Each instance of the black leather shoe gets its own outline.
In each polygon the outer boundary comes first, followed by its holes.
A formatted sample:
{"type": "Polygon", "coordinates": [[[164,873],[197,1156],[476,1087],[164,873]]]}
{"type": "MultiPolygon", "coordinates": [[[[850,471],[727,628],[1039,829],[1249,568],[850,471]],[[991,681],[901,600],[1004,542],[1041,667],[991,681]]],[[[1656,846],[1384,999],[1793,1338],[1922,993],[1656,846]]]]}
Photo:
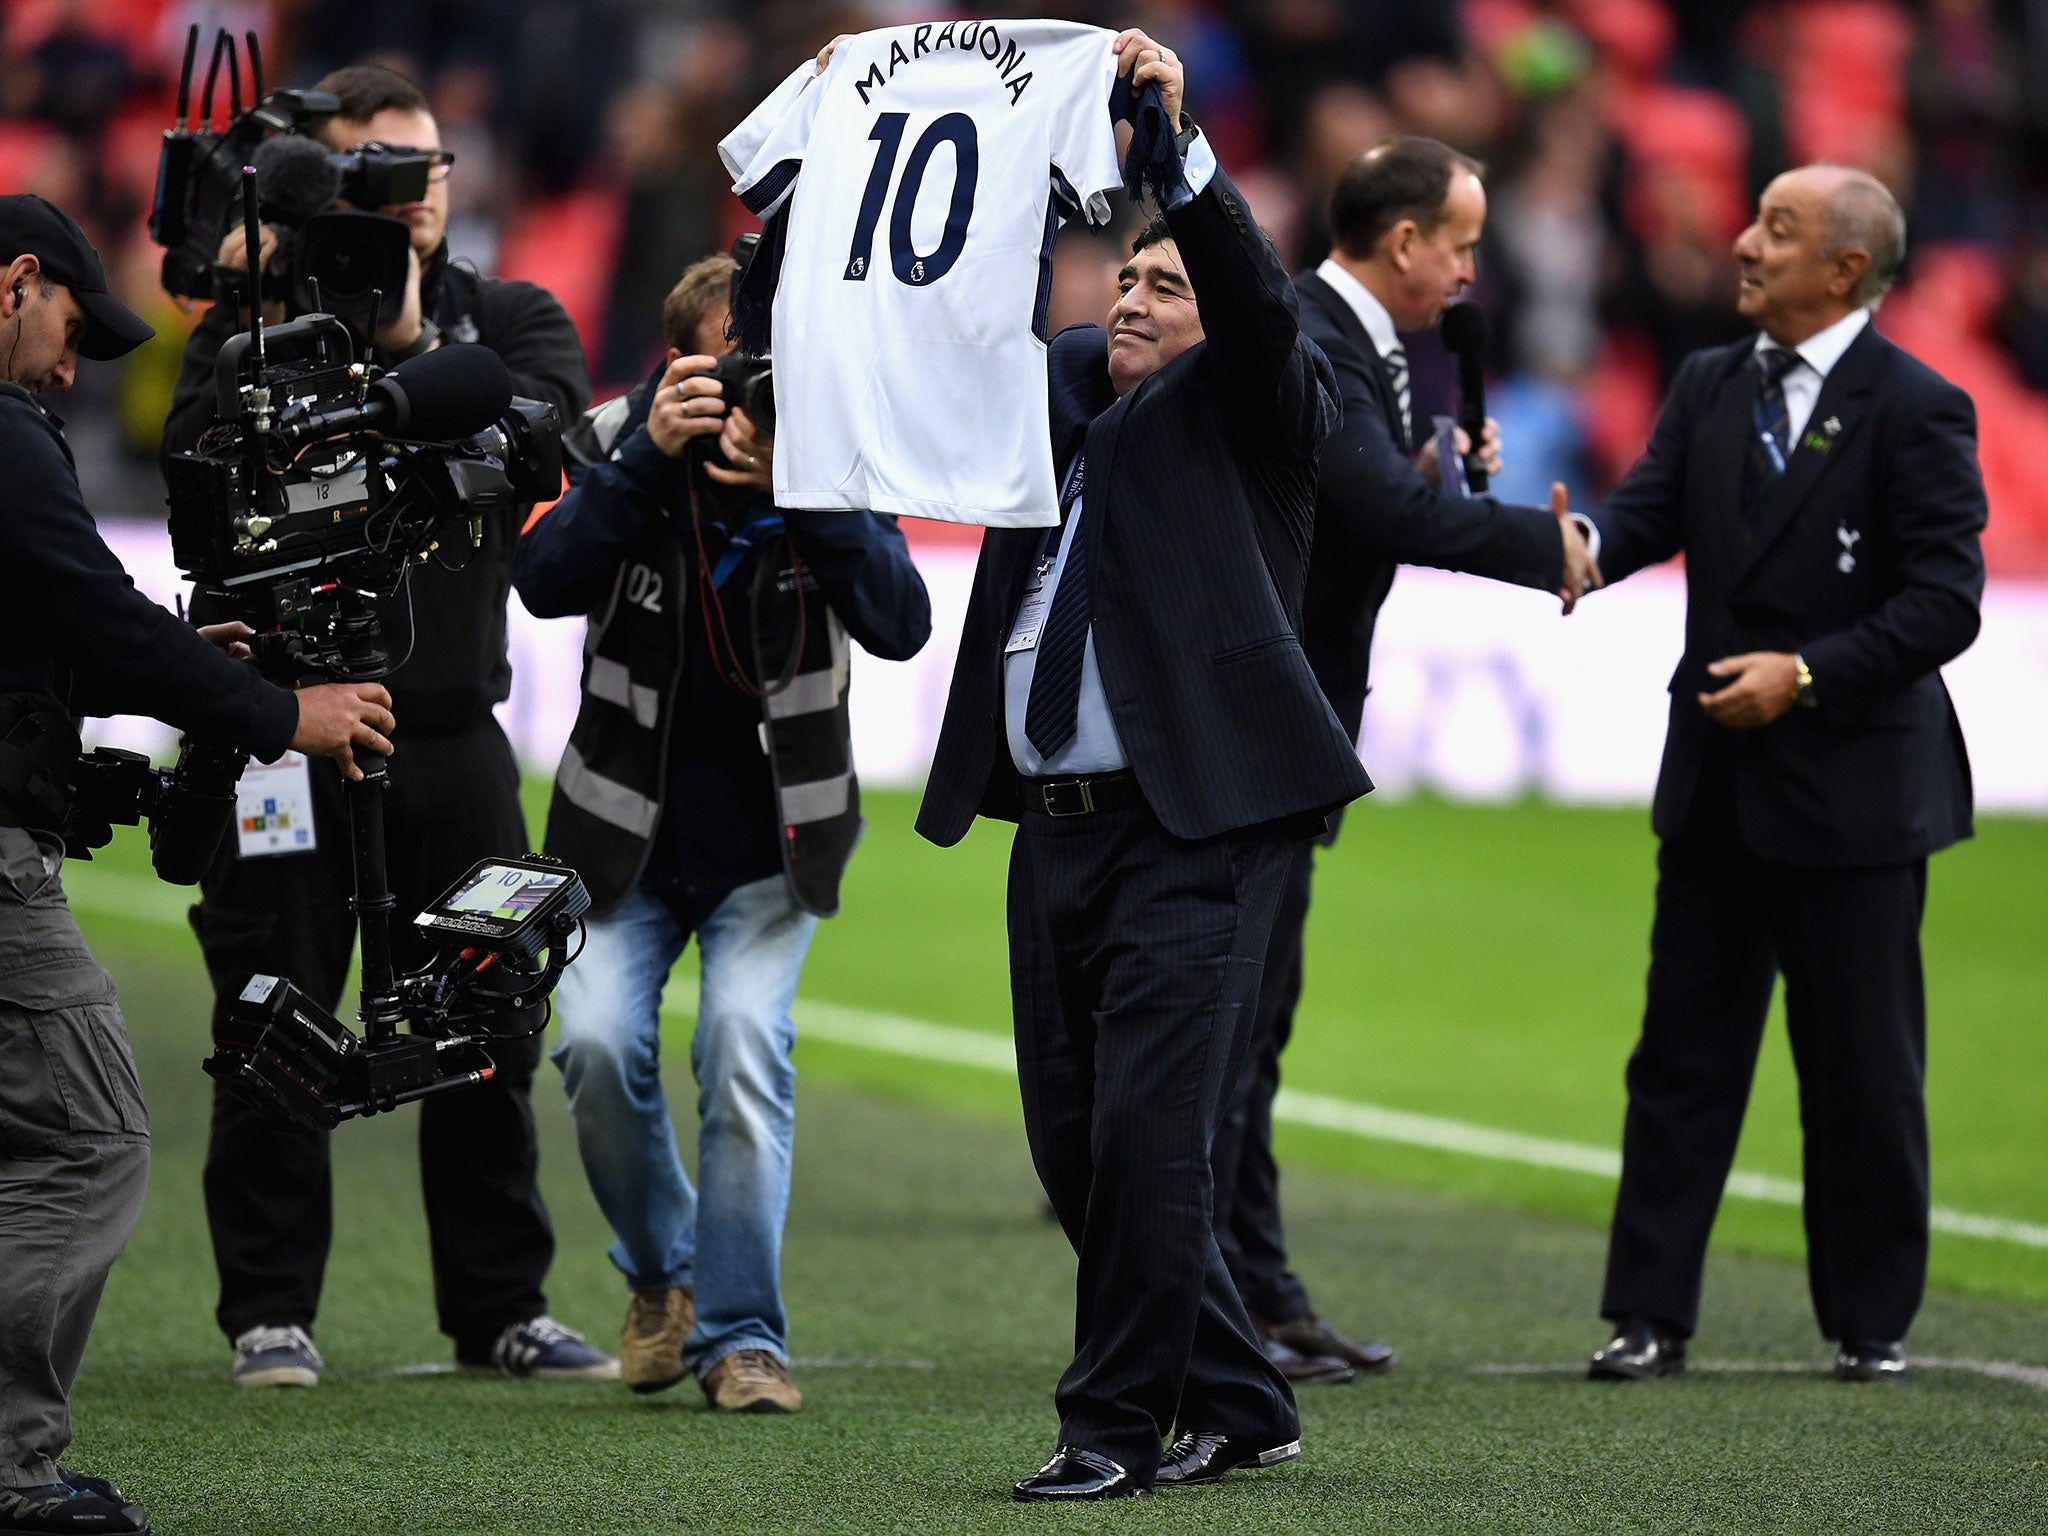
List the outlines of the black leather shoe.
{"type": "Polygon", "coordinates": [[[1248,1442],[1217,1434],[1190,1432],[1181,1434],[1169,1448],[1154,1481],[1157,1488],[1201,1486],[1216,1483],[1230,1470],[1268,1468],[1300,1457],[1301,1449],[1299,1438],[1261,1449],[1248,1442]]]}
{"type": "Polygon", "coordinates": [[[1017,1501],[1079,1502],[1138,1496],[1142,1492],[1125,1468],[1109,1458],[1078,1447],[1059,1446],[1051,1460],[1039,1472],[1013,1485],[1013,1498],[1017,1501]]]}
{"type": "Polygon", "coordinates": [[[1683,1373],[1686,1362],[1686,1343],[1683,1337],[1645,1318],[1632,1317],[1624,1320],[1614,1337],[1591,1357],[1588,1373],[1590,1379],[1642,1380],[1683,1373]]]}
{"type": "Polygon", "coordinates": [[[1846,1381],[1872,1381],[1896,1379],[1906,1374],[1907,1366],[1902,1344],[1896,1341],[1859,1341],[1842,1341],[1833,1368],[1834,1377],[1846,1381]]]}
{"type": "Polygon", "coordinates": [[[1259,1342],[1262,1353],[1292,1385],[1325,1384],[1344,1384],[1356,1379],[1357,1371],[1349,1362],[1331,1355],[1304,1355],[1262,1332],[1259,1342]]]}
{"type": "Polygon", "coordinates": [[[1384,1372],[1396,1363],[1395,1353],[1387,1344],[1375,1341],[1354,1343],[1318,1314],[1312,1312],[1303,1317],[1277,1324],[1257,1323],[1262,1338],[1276,1341],[1302,1356],[1333,1358],[1369,1375],[1384,1372]]]}

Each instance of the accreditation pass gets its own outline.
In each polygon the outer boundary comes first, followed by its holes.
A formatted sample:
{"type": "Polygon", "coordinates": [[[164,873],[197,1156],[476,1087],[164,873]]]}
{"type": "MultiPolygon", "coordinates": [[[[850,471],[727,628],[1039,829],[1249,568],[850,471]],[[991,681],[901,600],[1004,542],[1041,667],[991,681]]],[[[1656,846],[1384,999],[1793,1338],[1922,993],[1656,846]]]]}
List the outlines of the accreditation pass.
{"type": "Polygon", "coordinates": [[[238,853],[245,858],[314,850],[316,846],[308,759],[298,752],[287,752],[272,764],[251,761],[244,769],[237,788],[238,853]]]}
{"type": "Polygon", "coordinates": [[[1078,503],[1083,485],[1085,458],[1077,457],[1061,495],[1062,520],[1057,541],[1058,557],[1049,550],[1034,565],[1004,649],[1005,656],[1035,649],[1047,619],[1054,588],[1049,579],[1057,559],[1063,558],[1078,525],[1078,503]]]}
{"type": "Polygon", "coordinates": [[[1053,587],[1048,578],[1052,562],[1048,559],[1039,561],[1035,566],[1020,603],[1004,653],[1010,655],[1035,649],[1047,618],[1053,587]]]}

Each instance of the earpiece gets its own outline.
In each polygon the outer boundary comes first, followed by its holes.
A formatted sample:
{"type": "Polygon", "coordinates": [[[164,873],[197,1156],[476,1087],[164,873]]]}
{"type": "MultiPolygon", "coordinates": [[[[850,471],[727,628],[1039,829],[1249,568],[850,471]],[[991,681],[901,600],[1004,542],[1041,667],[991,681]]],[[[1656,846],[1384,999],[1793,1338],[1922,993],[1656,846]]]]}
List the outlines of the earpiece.
{"type": "Polygon", "coordinates": [[[17,281],[13,286],[12,293],[15,305],[18,309],[24,302],[24,284],[17,281]]]}

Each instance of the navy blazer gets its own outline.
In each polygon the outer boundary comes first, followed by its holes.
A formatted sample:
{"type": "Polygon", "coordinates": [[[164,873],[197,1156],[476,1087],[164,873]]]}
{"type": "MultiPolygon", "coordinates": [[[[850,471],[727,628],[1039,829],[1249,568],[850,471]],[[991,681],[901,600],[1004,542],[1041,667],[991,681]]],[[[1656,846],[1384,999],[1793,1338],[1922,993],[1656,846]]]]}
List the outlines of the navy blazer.
{"type": "Polygon", "coordinates": [[[1382,358],[1352,306],[1324,279],[1310,271],[1296,277],[1303,333],[1319,345],[1334,367],[1344,413],[1341,426],[1322,448],[1317,496],[1314,549],[1308,576],[1302,637],[1310,663],[1345,729],[1356,739],[1368,690],[1370,655],[1376,620],[1400,564],[1427,565],[1555,592],[1563,580],[1563,541],[1553,512],[1476,497],[1450,496],[1423,479],[1401,445],[1398,404],[1382,358]]]}
{"type": "Polygon", "coordinates": [[[1975,453],[1975,415],[1969,397],[1868,326],[1832,368],[1784,473],[1746,528],[1742,483],[1758,377],[1750,341],[1694,353],[1680,368],[1644,456],[1595,516],[1608,582],[1684,551],[1688,594],[1685,651],[1670,682],[1670,722],[1652,814],[1657,835],[1671,839],[1684,828],[1709,744],[1732,753],[1736,810],[1745,846],[1760,859],[1801,866],[1854,867],[1913,861],[1971,834],[1973,789],[1961,731],[1938,669],[1975,639],[1985,574],[1979,539],[1988,511],[1975,453]],[[1817,708],[1796,707],[1762,730],[1730,732],[1708,720],[1695,695],[1720,686],[1705,670],[1714,659],[1751,651],[1800,652],[1812,670],[1817,708]]]}
{"type": "MultiPolygon", "coordinates": [[[[1201,193],[1167,217],[1199,305],[1206,338],[1118,399],[1108,381],[1106,334],[1097,326],[1070,327],[1048,351],[1052,446],[1061,475],[1085,444],[1084,539],[1093,637],[1107,705],[1148,804],[1171,834],[1193,840],[1279,820],[1319,816],[1371,789],[1354,749],[1319,688],[1297,635],[1313,523],[1316,452],[1340,419],[1329,361],[1299,333],[1293,287],[1239,194],[1220,170],[1201,193]]],[[[977,813],[1017,820],[1019,791],[1004,732],[1003,646],[1045,533],[1027,528],[985,534],[919,831],[942,846],[959,841],[977,813]]]]}

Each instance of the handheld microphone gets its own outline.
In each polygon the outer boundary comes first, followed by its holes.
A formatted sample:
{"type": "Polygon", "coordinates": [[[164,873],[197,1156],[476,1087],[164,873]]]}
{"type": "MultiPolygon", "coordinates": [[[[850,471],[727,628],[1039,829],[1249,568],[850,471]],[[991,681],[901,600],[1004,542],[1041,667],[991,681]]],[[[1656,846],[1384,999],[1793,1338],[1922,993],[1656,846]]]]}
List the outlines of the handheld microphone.
{"type": "Polygon", "coordinates": [[[288,445],[351,432],[372,432],[429,441],[461,439],[491,426],[508,411],[514,390],[509,372],[495,351],[478,344],[450,344],[402,363],[369,385],[364,403],[281,422],[274,434],[288,445]]]}
{"type": "Polygon", "coordinates": [[[1490,329],[1487,313],[1476,301],[1462,300],[1447,307],[1439,326],[1444,345],[1457,357],[1459,380],[1458,424],[1466,431],[1472,450],[1463,457],[1468,487],[1475,492],[1487,490],[1488,476],[1479,457],[1485,422],[1484,385],[1484,354],[1490,329]]]}

